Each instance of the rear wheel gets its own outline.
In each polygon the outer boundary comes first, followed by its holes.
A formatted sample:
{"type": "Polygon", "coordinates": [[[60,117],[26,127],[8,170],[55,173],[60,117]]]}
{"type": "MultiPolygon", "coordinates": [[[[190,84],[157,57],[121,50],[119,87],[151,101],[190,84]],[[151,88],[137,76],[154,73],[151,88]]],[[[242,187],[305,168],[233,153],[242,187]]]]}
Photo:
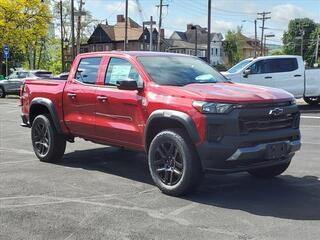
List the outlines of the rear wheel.
{"type": "Polygon", "coordinates": [[[318,105],[320,102],[320,97],[304,97],[304,101],[310,105],[318,105]]]}
{"type": "Polygon", "coordinates": [[[36,155],[41,161],[50,162],[55,162],[60,161],[65,151],[66,145],[66,140],[64,136],[58,133],[53,124],[49,115],[38,115],[34,120],[32,124],[31,135],[33,147],[34,151],[36,155]]]}
{"type": "Polygon", "coordinates": [[[185,132],[180,129],[169,129],[161,132],[155,136],[150,145],[148,157],[149,169],[154,182],[163,193],[170,195],[177,196],[187,194],[196,188],[202,177],[202,170],[200,162],[196,153],[196,149],[185,132]]]}
{"type": "Polygon", "coordinates": [[[6,94],[4,88],[0,86],[0,98],[5,98],[6,94]]]}
{"type": "Polygon", "coordinates": [[[272,178],[282,174],[282,173],[286,171],[289,166],[291,162],[291,158],[290,161],[279,165],[262,168],[250,170],[249,169],[248,173],[255,177],[260,178],[272,178]]]}

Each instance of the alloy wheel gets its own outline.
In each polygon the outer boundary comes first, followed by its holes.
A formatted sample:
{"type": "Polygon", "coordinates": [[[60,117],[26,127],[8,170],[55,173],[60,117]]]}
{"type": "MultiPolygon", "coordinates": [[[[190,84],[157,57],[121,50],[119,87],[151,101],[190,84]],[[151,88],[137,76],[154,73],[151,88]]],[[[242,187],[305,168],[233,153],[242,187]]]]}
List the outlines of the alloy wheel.
{"type": "Polygon", "coordinates": [[[39,154],[39,155],[44,156],[48,153],[50,145],[50,134],[47,126],[42,122],[39,122],[35,123],[33,134],[34,147],[39,154]]]}
{"type": "Polygon", "coordinates": [[[182,156],[178,148],[174,142],[164,142],[157,147],[155,151],[155,159],[153,162],[154,168],[159,178],[163,183],[167,185],[172,186],[178,183],[182,176],[183,170],[183,161],[182,156]]]}

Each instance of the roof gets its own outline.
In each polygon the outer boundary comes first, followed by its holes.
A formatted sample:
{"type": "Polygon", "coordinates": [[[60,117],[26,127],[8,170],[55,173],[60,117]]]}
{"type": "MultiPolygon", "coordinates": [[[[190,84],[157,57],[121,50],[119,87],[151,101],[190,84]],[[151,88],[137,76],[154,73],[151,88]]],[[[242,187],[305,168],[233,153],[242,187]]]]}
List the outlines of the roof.
{"type": "MultiPolygon", "coordinates": [[[[108,35],[112,42],[113,41],[124,41],[125,35],[125,21],[123,22],[117,22],[115,25],[99,24],[98,27],[101,27],[104,32],[108,35]]],[[[133,40],[139,40],[143,32],[143,28],[137,23],[130,18],[128,18],[128,41],[133,40]]]]}
{"type": "Polygon", "coordinates": [[[142,51],[105,51],[101,52],[96,52],[82,53],[77,56],[101,56],[110,55],[127,56],[135,57],[148,56],[189,56],[189,55],[174,53],[164,52],[160,52],[142,51]]]}
{"type": "MultiPolygon", "coordinates": [[[[195,43],[187,42],[188,41],[178,40],[169,39],[167,40],[170,46],[170,49],[182,49],[180,48],[189,49],[194,49],[195,47],[195,43]]],[[[199,44],[198,42],[197,47],[200,50],[205,50],[207,49],[207,45],[205,44],[199,44]]]]}

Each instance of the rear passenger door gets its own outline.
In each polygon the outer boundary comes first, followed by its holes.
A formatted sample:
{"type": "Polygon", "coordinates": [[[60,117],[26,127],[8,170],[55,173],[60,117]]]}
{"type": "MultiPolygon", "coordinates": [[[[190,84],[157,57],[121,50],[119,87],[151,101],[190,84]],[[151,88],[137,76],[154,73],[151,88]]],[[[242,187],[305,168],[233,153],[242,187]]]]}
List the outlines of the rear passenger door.
{"type": "Polygon", "coordinates": [[[137,81],[138,85],[143,86],[143,80],[135,67],[127,59],[115,57],[110,57],[104,80],[104,86],[98,89],[96,93],[96,133],[99,138],[105,141],[137,149],[143,148],[143,133],[144,115],[145,113],[142,106],[143,91],[133,90],[121,90],[116,87],[116,82],[120,80],[130,79],[134,81],[137,81]]]}
{"type": "Polygon", "coordinates": [[[64,94],[63,98],[64,102],[64,118],[65,122],[71,133],[77,136],[84,137],[88,137],[94,138],[95,134],[95,118],[96,88],[97,88],[96,84],[99,76],[99,72],[101,57],[89,57],[87,58],[82,58],[79,63],[76,71],[73,77],[69,79],[64,90],[64,94]]]}
{"type": "Polygon", "coordinates": [[[272,75],[274,79],[274,85],[276,88],[280,88],[285,90],[289,92],[295,96],[296,97],[302,97],[304,92],[304,74],[302,66],[299,68],[297,59],[295,58],[281,58],[277,59],[272,59],[268,60],[270,61],[272,75]]]}

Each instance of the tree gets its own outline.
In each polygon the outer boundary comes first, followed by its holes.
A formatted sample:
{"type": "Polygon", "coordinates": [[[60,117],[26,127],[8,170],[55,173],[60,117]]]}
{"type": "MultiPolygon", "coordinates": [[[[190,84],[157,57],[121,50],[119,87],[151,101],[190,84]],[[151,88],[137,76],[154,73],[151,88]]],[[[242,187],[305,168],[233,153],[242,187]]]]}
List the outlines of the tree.
{"type": "MultiPolygon", "coordinates": [[[[43,3],[39,0],[0,0],[0,46],[7,44],[15,52],[23,52],[29,61],[29,66],[35,65],[36,53],[36,48],[45,36],[47,36],[48,30],[48,25],[51,20],[48,4],[43,3]]],[[[0,54],[0,72],[2,69],[2,54],[0,54]]]]}
{"type": "Polygon", "coordinates": [[[229,65],[233,65],[240,61],[241,56],[240,52],[241,46],[242,44],[240,34],[241,34],[241,30],[239,27],[237,31],[233,31],[229,30],[226,35],[225,38],[224,46],[224,50],[228,58],[228,61],[229,65]]]}
{"type": "Polygon", "coordinates": [[[303,57],[310,65],[310,62],[312,58],[313,51],[312,50],[309,46],[310,46],[313,40],[311,36],[311,33],[315,31],[317,25],[314,21],[308,18],[301,18],[299,19],[295,19],[290,21],[288,27],[288,31],[285,31],[283,36],[284,52],[285,54],[296,55],[301,55],[301,45],[302,41],[301,38],[303,34],[303,57]]]}

